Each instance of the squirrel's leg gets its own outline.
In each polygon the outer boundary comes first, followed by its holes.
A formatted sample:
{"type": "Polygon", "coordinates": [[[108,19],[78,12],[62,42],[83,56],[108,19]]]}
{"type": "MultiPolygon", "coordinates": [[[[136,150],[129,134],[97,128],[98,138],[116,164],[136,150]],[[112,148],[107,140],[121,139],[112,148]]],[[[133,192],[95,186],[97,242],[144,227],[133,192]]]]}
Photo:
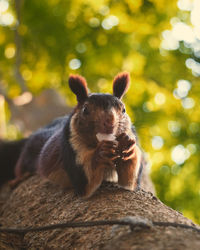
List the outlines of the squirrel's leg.
{"type": "Polygon", "coordinates": [[[55,132],[55,134],[50,137],[44,145],[40,153],[37,164],[37,168],[36,170],[38,174],[44,177],[45,177],[52,182],[62,187],[63,188],[68,188],[72,187],[72,185],[69,177],[67,173],[64,168],[62,160],[60,156],[61,152],[61,143],[60,143],[62,135],[60,130],[59,130],[55,132]]]}
{"type": "Polygon", "coordinates": [[[95,150],[90,155],[86,155],[87,160],[85,161],[84,168],[85,173],[87,177],[88,182],[85,189],[85,197],[90,197],[96,190],[101,184],[104,178],[104,173],[107,167],[108,169],[113,168],[115,167],[114,162],[113,164],[115,158],[117,157],[116,154],[117,142],[113,141],[103,141],[101,142],[100,142],[95,150]]]}
{"type": "Polygon", "coordinates": [[[127,134],[123,134],[118,138],[120,147],[119,149],[120,153],[120,157],[117,161],[118,185],[122,187],[129,190],[135,190],[137,187],[137,183],[139,171],[141,164],[141,152],[139,148],[135,143],[135,140],[130,138],[127,134]]]}
{"type": "Polygon", "coordinates": [[[42,138],[39,137],[39,135],[34,135],[27,141],[22,151],[16,164],[14,172],[15,172],[15,177],[13,180],[9,181],[9,184],[11,188],[14,188],[22,182],[34,174],[36,170],[36,164],[39,153],[41,148],[43,144],[43,142],[42,138]]]}

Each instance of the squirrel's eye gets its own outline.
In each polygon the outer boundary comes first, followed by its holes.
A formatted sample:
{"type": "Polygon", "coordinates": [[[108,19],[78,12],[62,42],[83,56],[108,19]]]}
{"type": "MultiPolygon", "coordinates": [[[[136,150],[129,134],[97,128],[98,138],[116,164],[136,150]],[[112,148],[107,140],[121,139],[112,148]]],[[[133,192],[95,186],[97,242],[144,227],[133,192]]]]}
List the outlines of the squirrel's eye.
{"type": "Polygon", "coordinates": [[[123,115],[126,111],[125,107],[123,107],[122,111],[123,115]]]}
{"type": "Polygon", "coordinates": [[[86,106],[84,106],[82,111],[84,115],[89,115],[89,108],[86,106]]]}

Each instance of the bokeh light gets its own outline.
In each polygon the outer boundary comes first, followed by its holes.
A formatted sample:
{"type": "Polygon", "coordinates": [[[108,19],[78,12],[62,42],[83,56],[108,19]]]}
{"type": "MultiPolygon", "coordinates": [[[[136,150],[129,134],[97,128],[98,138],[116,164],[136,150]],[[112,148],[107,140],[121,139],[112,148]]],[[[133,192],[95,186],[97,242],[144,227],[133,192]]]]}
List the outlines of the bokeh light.
{"type": "Polygon", "coordinates": [[[71,59],[69,63],[69,67],[73,70],[75,70],[81,67],[81,61],[79,59],[75,58],[73,59],[71,59]]]}
{"type": "Polygon", "coordinates": [[[188,149],[187,149],[182,145],[178,145],[176,146],[172,149],[171,156],[172,160],[177,164],[179,164],[179,165],[184,163],[190,156],[190,153],[188,149]]]}

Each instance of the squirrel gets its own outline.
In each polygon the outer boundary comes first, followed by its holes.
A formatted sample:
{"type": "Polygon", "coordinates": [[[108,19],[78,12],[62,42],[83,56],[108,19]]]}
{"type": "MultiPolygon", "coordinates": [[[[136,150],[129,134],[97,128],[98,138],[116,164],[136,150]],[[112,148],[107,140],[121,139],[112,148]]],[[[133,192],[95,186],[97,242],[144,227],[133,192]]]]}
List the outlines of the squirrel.
{"type": "Polygon", "coordinates": [[[69,188],[73,187],[76,193],[83,197],[90,197],[98,188],[104,180],[118,183],[118,185],[128,190],[136,190],[139,185],[142,169],[142,152],[138,145],[135,129],[125,109],[125,107],[121,99],[128,90],[130,78],[129,73],[124,72],[119,74],[114,78],[113,85],[113,94],[89,93],[86,80],[82,76],[76,75],[70,75],[69,80],[69,86],[71,90],[76,96],[77,100],[77,104],[72,113],[66,116],[58,118],[51,123],[35,132],[25,141],[23,141],[23,146],[15,167],[15,177],[14,182],[18,182],[25,173],[36,173],[65,188],[69,188]]]}

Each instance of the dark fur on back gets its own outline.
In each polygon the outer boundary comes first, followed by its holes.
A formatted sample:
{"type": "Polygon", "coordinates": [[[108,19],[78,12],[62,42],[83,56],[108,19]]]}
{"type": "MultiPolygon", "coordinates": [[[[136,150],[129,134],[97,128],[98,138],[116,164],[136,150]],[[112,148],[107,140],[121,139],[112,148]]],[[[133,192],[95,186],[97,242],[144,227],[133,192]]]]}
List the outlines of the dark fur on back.
{"type": "Polygon", "coordinates": [[[86,184],[87,186],[87,179],[82,166],[76,164],[76,154],[70,144],[69,137],[70,139],[70,125],[71,115],[67,121],[62,133],[62,157],[64,168],[67,172],[69,176],[73,186],[75,190],[78,195],[84,195],[85,189],[86,184]]]}
{"type": "Polygon", "coordinates": [[[65,117],[59,117],[43,128],[40,129],[34,133],[29,137],[27,142],[25,146],[22,151],[18,161],[16,165],[15,172],[16,177],[20,176],[27,172],[33,173],[36,172],[36,166],[40,152],[44,145],[50,137],[54,134],[56,130],[63,127],[66,121],[67,117],[68,116],[63,116],[65,117]]]}

